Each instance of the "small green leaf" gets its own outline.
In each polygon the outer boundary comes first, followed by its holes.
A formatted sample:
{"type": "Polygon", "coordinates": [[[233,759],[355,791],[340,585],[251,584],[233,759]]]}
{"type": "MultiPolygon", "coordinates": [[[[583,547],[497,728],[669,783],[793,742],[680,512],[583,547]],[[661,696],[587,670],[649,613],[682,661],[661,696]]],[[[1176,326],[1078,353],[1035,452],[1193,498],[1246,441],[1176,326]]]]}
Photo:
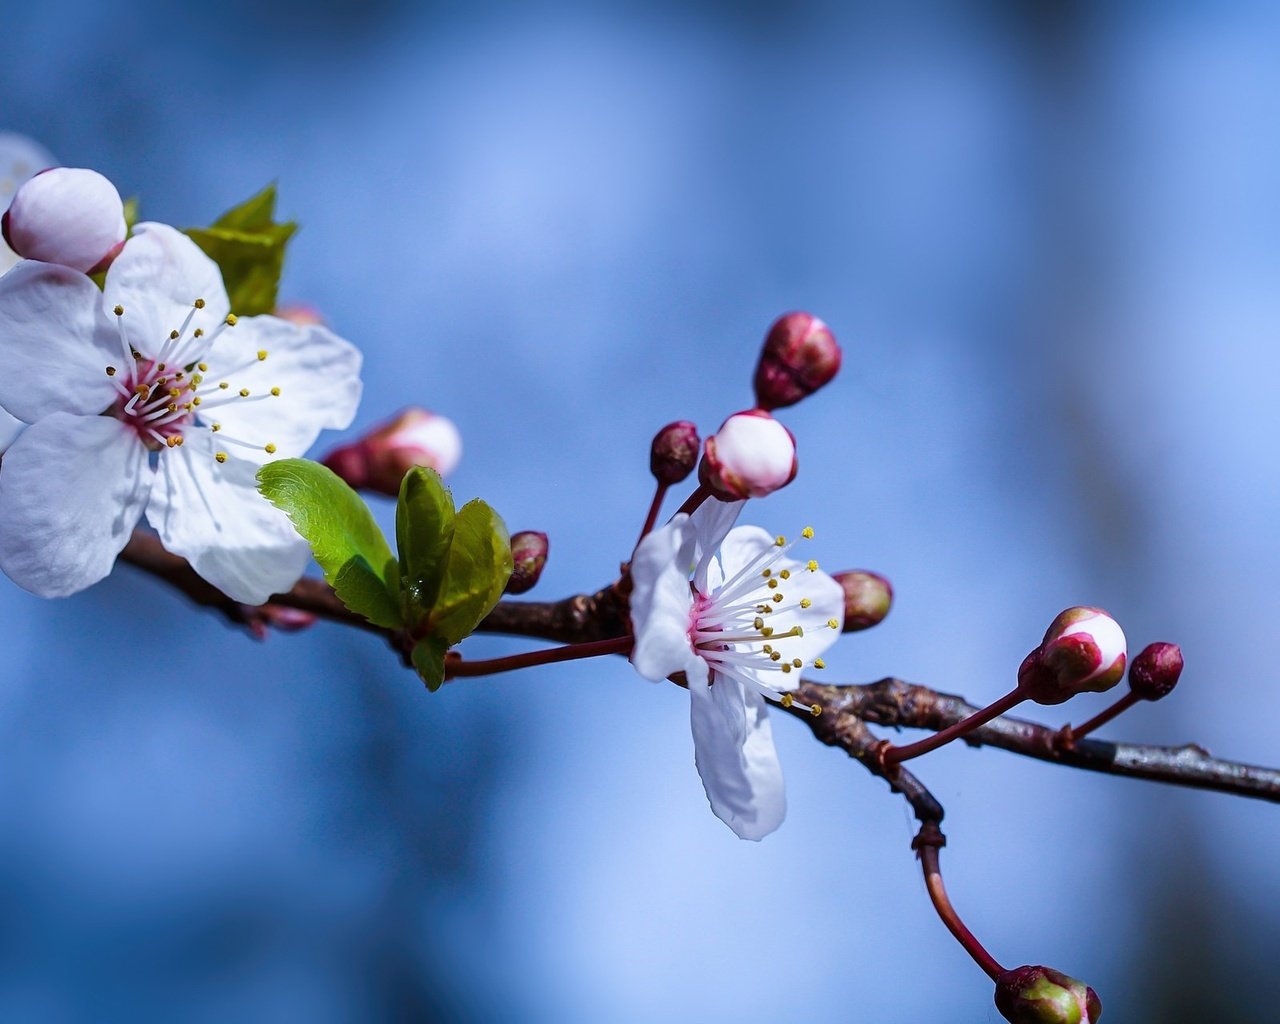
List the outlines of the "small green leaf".
{"type": "Polygon", "coordinates": [[[399,566],[367,506],[347,484],[324,465],[301,459],[281,459],[258,469],[259,492],[286,514],[311,547],[314,557],[345,606],[380,626],[393,629],[403,624],[399,605],[399,566]]]}
{"type": "Polygon", "coordinates": [[[186,232],[220,267],[233,312],[246,316],[274,312],[286,245],[298,228],[295,222],[278,223],[274,221],[276,189],[273,183],[254,196],[223,214],[209,228],[189,228],[186,232]]]}
{"type": "Polygon", "coordinates": [[[132,233],[133,228],[138,222],[140,218],[140,200],[137,196],[126,199],[123,203],[124,217],[126,225],[127,233],[132,233]]]}
{"type": "Polygon", "coordinates": [[[429,691],[434,692],[444,683],[444,658],[449,645],[437,637],[427,637],[417,642],[410,654],[414,667],[429,691]]]}
{"type": "Polygon", "coordinates": [[[413,609],[426,612],[434,605],[442,583],[451,542],[453,538],[455,513],[453,499],[438,473],[431,469],[416,467],[408,472],[402,481],[396,514],[396,536],[404,592],[413,609]]]}
{"type": "Polygon", "coordinates": [[[509,536],[503,520],[483,501],[475,499],[458,511],[454,521],[454,533],[442,584],[430,616],[431,632],[451,644],[457,643],[469,635],[500,598],[513,567],[509,536]]]}

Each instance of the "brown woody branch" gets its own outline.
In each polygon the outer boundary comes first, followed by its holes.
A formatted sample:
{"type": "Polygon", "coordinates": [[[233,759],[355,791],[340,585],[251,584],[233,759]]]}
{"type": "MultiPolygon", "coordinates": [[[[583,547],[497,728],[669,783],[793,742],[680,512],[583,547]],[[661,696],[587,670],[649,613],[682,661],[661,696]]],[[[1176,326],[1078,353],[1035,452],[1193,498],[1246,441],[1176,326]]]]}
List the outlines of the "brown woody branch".
{"type": "MultiPolygon", "coordinates": [[[[1194,744],[1177,747],[1126,744],[1084,738],[1068,749],[1061,744],[1054,728],[1005,715],[965,736],[964,741],[974,746],[990,745],[1031,758],[1081,769],[1222,792],[1280,803],[1280,770],[1221,760],[1194,744]]],[[[796,694],[805,704],[819,704],[823,713],[815,719],[802,709],[795,709],[823,743],[841,748],[904,795],[922,822],[940,822],[943,810],[908,770],[880,765],[873,751],[878,741],[866,723],[938,731],[979,710],[961,698],[889,677],[873,684],[836,686],[804,681],[796,694]]],[[[591,595],[576,595],[556,602],[500,601],[477,631],[532,637],[568,644],[624,636],[628,630],[628,588],[626,576],[591,595]]],[[[249,626],[261,616],[257,609],[234,602],[197,575],[184,560],[165,551],[155,536],[137,531],[123,550],[121,559],[175,587],[196,604],[218,612],[234,625],[249,626]]],[[[377,627],[347,609],[324,581],[304,577],[287,593],[272,596],[271,603],[309,612],[319,617],[383,635],[399,650],[403,647],[396,632],[377,627]]]]}

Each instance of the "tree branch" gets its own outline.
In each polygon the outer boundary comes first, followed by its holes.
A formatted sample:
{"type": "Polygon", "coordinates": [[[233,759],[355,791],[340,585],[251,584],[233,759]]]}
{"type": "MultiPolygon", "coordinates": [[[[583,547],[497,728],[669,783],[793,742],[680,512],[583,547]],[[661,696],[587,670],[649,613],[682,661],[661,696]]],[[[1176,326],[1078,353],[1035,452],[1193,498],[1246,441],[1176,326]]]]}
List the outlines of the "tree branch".
{"type": "MultiPolygon", "coordinates": [[[[1177,747],[1125,744],[1083,738],[1068,750],[1058,742],[1055,728],[1005,715],[963,737],[972,746],[989,745],[1035,759],[1091,771],[1205,789],[1280,803],[1280,770],[1221,760],[1194,744],[1177,747]]],[[[901,767],[881,766],[875,754],[879,740],[866,728],[866,723],[940,731],[979,710],[961,698],[891,677],[869,685],[823,685],[805,680],[795,693],[804,704],[819,704],[823,713],[816,719],[801,707],[792,712],[807,723],[821,742],[841,748],[903,795],[922,822],[940,822],[943,810],[912,774],[901,767]]],[[[502,600],[479,626],[477,632],[510,634],[570,644],[625,636],[629,629],[629,578],[624,576],[593,594],[582,594],[552,602],[502,600]]],[[[164,550],[156,536],[139,531],[134,534],[119,558],[174,587],[196,604],[217,611],[234,625],[251,626],[262,618],[258,609],[232,601],[194,572],[186,561],[164,550]]],[[[398,649],[403,647],[396,631],[377,627],[347,609],[324,581],[304,577],[289,592],[272,596],[271,604],[289,607],[384,636],[398,649]]]]}

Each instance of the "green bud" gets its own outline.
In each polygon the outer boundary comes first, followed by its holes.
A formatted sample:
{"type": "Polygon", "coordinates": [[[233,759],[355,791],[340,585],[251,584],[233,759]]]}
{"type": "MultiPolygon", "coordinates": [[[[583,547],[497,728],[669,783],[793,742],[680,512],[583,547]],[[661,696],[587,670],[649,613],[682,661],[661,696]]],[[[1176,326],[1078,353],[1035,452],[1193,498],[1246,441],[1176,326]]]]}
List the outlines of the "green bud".
{"type": "Polygon", "coordinates": [[[1101,1003],[1094,991],[1081,981],[1044,966],[1023,966],[1005,972],[996,980],[995,1005],[1005,1019],[1013,1024],[1096,1024],[1102,1013],[1101,1003]]]}

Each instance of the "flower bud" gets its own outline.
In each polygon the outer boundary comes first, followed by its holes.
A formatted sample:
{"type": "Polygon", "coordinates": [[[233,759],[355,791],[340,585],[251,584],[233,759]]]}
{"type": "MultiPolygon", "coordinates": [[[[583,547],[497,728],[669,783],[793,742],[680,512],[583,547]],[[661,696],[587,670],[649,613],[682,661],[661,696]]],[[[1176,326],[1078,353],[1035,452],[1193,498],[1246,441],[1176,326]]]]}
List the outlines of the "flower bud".
{"type": "Polygon", "coordinates": [[[796,476],[797,466],[794,439],[788,430],[764,410],[754,409],[730,415],[716,434],[706,439],[703,459],[699,465],[699,482],[710,489],[713,495],[724,502],[765,496],[789,483],[796,476]]]}
{"type": "Polygon", "coordinates": [[[891,607],[893,596],[892,586],[886,578],[874,572],[857,570],[834,573],[833,578],[844,590],[845,610],[843,628],[844,632],[860,631],[876,625],[886,617],[891,607]]]}
{"type": "Polygon", "coordinates": [[[301,326],[325,326],[325,319],[316,308],[305,304],[286,304],[275,309],[274,315],[279,318],[301,326]]]}
{"type": "Polygon", "coordinates": [[[689,476],[697,462],[700,444],[700,439],[695,425],[688,421],[676,421],[665,426],[656,434],[651,445],[650,464],[651,473],[662,485],[667,486],[680,482],[689,476]]]}
{"type": "Polygon", "coordinates": [[[1013,1024],[1096,1024],[1102,1013],[1101,1003],[1095,992],[1082,982],[1050,968],[1039,966],[1023,966],[1005,972],[996,979],[995,1004],[1002,1016],[1013,1024]]]}
{"type": "Polygon", "coordinates": [[[1129,682],[1132,692],[1143,700],[1154,701],[1168,695],[1176,685],[1184,665],[1180,647],[1175,643],[1157,642],[1148,645],[1131,663],[1129,669],[1129,682]]]}
{"type": "Polygon", "coordinates": [[[1051,624],[1040,646],[1028,655],[1019,670],[1018,682],[1028,698],[1042,704],[1059,704],[1082,691],[1102,692],[1111,688],[1123,677],[1126,660],[1126,640],[1118,623],[1100,608],[1074,607],[1062,612],[1051,624]]]}
{"type": "Polygon", "coordinates": [[[256,639],[265,641],[271,629],[287,633],[302,631],[314,625],[318,618],[312,613],[286,606],[269,603],[261,606],[242,606],[245,624],[256,639]]]}
{"type": "Polygon", "coordinates": [[[822,320],[803,312],[793,312],[780,317],[769,330],[756,368],[754,383],[757,404],[762,409],[771,410],[793,404],[808,396],[830,381],[839,370],[842,358],[841,350],[829,328],[822,320]]]}
{"type": "Polygon", "coordinates": [[[513,571],[505,589],[508,594],[521,594],[531,589],[538,581],[545,565],[549,548],[548,536],[544,533],[533,531],[522,531],[511,536],[511,548],[514,565],[513,571]]]}
{"type": "Polygon", "coordinates": [[[328,454],[322,462],[353,487],[370,490],[393,497],[398,496],[403,476],[414,466],[430,467],[445,477],[456,467],[461,455],[461,438],[455,425],[449,419],[418,408],[408,408],[353,443],[341,446],[328,454]]]}
{"type": "Polygon", "coordinates": [[[123,245],[127,231],[122,201],[114,185],[98,172],[81,168],[52,168],[33,177],[19,188],[0,224],[6,242],[20,257],[64,265],[85,273],[94,273],[106,268],[123,245]]]}

